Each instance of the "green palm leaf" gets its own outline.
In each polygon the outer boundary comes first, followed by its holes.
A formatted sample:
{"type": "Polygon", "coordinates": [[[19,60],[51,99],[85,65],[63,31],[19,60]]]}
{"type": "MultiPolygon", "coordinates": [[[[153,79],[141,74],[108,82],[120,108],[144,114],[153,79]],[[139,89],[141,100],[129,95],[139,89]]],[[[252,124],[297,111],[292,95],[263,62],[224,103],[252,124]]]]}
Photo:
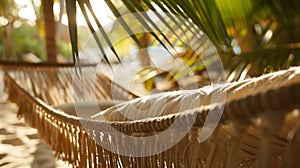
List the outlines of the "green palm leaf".
{"type": "MultiPolygon", "coordinates": [[[[299,8],[300,4],[297,0],[284,1],[276,0],[270,1],[256,0],[246,0],[242,1],[238,0],[123,0],[118,2],[128,9],[128,11],[134,15],[141,26],[153,36],[150,46],[159,45],[164,47],[171,55],[178,54],[175,48],[179,46],[184,47],[189,51],[185,57],[186,65],[195,70],[203,70],[205,67],[201,61],[206,49],[203,45],[201,39],[196,39],[193,44],[188,44],[191,40],[198,36],[200,32],[204,32],[212,42],[220,55],[226,70],[228,70],[229,80],[237,80],[244,77],[249,73],[254,75],[258,75],[264,73],[266,68],[274,69],[282,68],[299,63],[298,55],[300,50],[297,45],[293,48],[286,46],[290,44],[298,43],[300,39],[299,26],[297,22],[300,16],[299,8]],[[234,47],[238,47],[232,44],[233,39],[241,43],[241,53],[235,52],[234,47]],[[146,12],[152,10],[160,22],[155,22],[146,12]],[[259,25],[261,29],[259,34],[253,30],[255,25],[259,25]],[[253,45],[245,49],[250,38],[252,38],[253,45]],[[243,35],[238,35],[242,31],[247,32],[243,35]],[[293,57],[289,57],[292,53],[293,57]],[[194,49],[195,51],[189,52],[194,49]]],[[[76,19],[76,1],[78,3],[92,32],[100,50],[104,53],[103,44],[99,41],[103,38],[106,43],[111,46],[110,50],[119,58],[117,52],[111,44],[109,36],[102,30],[100,36],[96,35],[95,30],[90,24],[90,19],[94,19],[100,31],[102,26],[96,17],[89,1],[90,0],[66,0],[70,31],[74,60],[78,57],[76,19]],[[88,17],[87,12],[92,13],[92,18],[88,17]]],[[[122,14],[116,6],[114,0],[104,0],[112,12],[119,21],[128,34],[139,47],[143,47],[137,37],[133,32],[127,22],[122,18],[122,14]]],[[[180,70],[176,70],[178,74],[185,74],[180,70]]]]}
{"type": "Polygon", "coordinates": [[[66,10],[68,18],[69,31],[72,48],[72,52],[74,64],[77,65],[77,59],[79,62],[78,39],[77,26],[76,15],[77,11],[76,2],[75,0],[66,0],[66,10]]]}

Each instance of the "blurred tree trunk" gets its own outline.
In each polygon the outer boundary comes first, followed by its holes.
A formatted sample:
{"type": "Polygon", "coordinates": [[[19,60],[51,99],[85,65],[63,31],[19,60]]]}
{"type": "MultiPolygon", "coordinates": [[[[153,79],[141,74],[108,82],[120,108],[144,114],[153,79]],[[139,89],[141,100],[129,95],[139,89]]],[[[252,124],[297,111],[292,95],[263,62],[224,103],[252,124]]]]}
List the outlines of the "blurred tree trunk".
{"type": "Polygon", "coordinates": [[[57,51],[56,40],[56,23],[54,19],[53,6],[54,3],[53,0],[42,0],[43,13],[44,17],[45,28],[46,40],[46,51],[47,61],[50,62],[56,62],[57,51]]]}
{"type": "Polygon", "coordinates": [[[143,33],[139,40],[140,40],[140,42],[142,46],[142,48],[139,48],[139,55],[142,67],[146,67],[150,65],[150,58],[149,54],[147,50],[147,48],[150,42],[150,33],[143,33]]]}
{"type": "Polygon", "coordinates": [[[12,23],[8,23],[4,28],[3,33],[3,48],[2,59],[5,60],[16,61],[17,59],[16,53],[14,49],[13,49],[14,47],[12,43],[11,34],[12,27],[12,23]]]}
{"type": "MultiPolygon", "coordinates": [[[[151,36],[150,33],[143,33],[139,40],[142,46],[142,49],[140,46],[139,51],[139,56],[141,64],[142,67],[146,67],[150,66],[150,57],[148,52],[147,47],[149,47],[150,39],[151,36]]],[[[152,89],[156,88],[156,86],[154,82],[154,78],[152,78],[145,81],[144,82],[145,89],[150,92],[152,89]]]]}
{"type": "Polygon", "coordinates": [[[2,60],[7,60],[16,61],[17,59],[16,53],[14,49],[12,37],[12,32],[14,21],[15,21],[13,15],[11,15],[11,11],[14,9],[15,5],[13,1],[1,1],[0,4],[0,15],[5,16],[3,17],[7,18],[7,24],[3,26],[3,30],[2,34],[3,38],[3,47],[2,45],[3,50],[1,54],[2,54],[2,58],[0,55],[0,57],[2,60]]]}

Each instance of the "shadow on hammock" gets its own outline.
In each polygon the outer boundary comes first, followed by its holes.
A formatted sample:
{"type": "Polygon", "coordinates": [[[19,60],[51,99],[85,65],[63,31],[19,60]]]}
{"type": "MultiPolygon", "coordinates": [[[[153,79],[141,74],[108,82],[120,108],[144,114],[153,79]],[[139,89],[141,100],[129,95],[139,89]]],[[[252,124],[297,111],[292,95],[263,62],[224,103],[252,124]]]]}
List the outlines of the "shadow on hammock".
{"type": "Polygon", "coordinates": [[[84,89],[74,81],[74,67],[70,65],[61,65],[1,63],[0,67],[5,71],[5,84],[9,94],[9,98],[19,106],[18,116],[24,118],[26,123],[37,129],[40,137],[50,144],[55,153],[56,157],[68,162],[74,167],[264,167],[268,166],[295,167],[300,160],[299,132],[300,126],[299,110],[300,102],[300,68],[296,67],[237,82],[221,84],[216,87],[210,86],[190,91],[172,92],[165,94],[139,97],[111,81],[100,73],[94,73],[93,65],[81,67],[84,77],[80,79],[85,85],[84,89]],[[199,137],[202,132],[211,127],[203,127],[209,113],[216,113],[222,111],[217,127],[211,131],[209,138],[202,142],[199,137]],[[169,135],[163,139],[157,139],[148,144],[144,142],[126,143],[126,136],[138,137],[142,141],[148,137],[162,133],[172,127],[169,135]],[[181,103],[187,94],[195,96],[202,100],[196,108],[184,105],[185,109],[180,109],[181,103]],[[224,104],[216,102],[211,104],[212,94],[221,94],[226,96],[224,104]],[[155,149],[167,149],[156,153],[148,154],[155,149]],[[179,140],[175,140],[181,133],[185,135],[179,140]],[[146,110],[153,104],[155,110],[146,110]],[[167,148],[165,144],[173,144],[167,148]],[[116,131],[123,135],[116,135],[116,131]],[[187,125],[188,132],[184,129],[187,125]],[[165,100],[166,104],[160,102],[165,100]],[[150,151],[142,151],[146,149],[150,151]]]}

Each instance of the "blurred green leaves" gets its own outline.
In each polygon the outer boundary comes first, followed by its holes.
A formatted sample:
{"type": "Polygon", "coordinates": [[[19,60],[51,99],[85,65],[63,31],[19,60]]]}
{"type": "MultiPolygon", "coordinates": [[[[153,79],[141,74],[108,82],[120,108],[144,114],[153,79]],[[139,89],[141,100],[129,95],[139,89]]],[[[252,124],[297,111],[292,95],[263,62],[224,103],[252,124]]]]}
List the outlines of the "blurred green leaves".
{"type": "MultiPolygon", "coordinates": [[[[30,53],[34,55],[43,61],[47,60],[46,59],[45,42],[45,35],[44,24],[41,18],[41,16],[36,16],[36,20],[34,21],[26,19],[23,12],[23,16],[19,13],[22,9],[32,7],[33,13],[40,15],[42,8],[31,0],[31,4],[20,5],[12,1],[1,1],[0,4],[0,60],[15,60],[23,61],[23,56],[30,53]]],[[[58,53],[66,58],[71,58],[71,49],[67,40],[65,40],[58,38],[58,42],[57,44],[59,49],[58,53]]]]}
{"type": "MultiPolygon", "coordinates": [[[[260,75],[268,71],[286,68],[292,65],[299,65],[299,59],[300,24],[300,3],[296,0],[283,1],[279,0],[212,0],[122,0],[117,3],[121,3],[132,13],[147,11],[160,11],[173,14],[182,18],[166,17],[161,17],[161,15],[157,15],[161,22],[165,24],[164,29],[175,37],[183,37],[179,39],[155,33],[151,33],[153,37],[152,39],[170,51],[177,46],[184,46],[184,37],[190,39],[197,36],[201,29],[210,39],[218,50],[224,65],[225,69],[228,74],[228,81],[245,79],[248,75],[255,76],[260,75]]],[[[192,68],[201,72],[205,68],[201,62],[201,54],[191,51],[191,48],[187,47],[188,52],[185,60],[188,66],[199,66],[192,68]]],[[[143,14],[137,14],[137,18],[146,30],[161,29],[161,27],[157,27],[157,22],[152,22],[151,19],[143,14]]],[[[121,16],[114,4],[116,1],[110,0],[106,0],[106,2],[117,18],[121,16]]],[[[123,26],[130,35],[130,28],[124,20],[123,26]]],[[[70,4],[76,1],[67,0],[70,4]]],[[[68,16],[76,16],[69,12],[68,16]]],[[[138,43],[135,36],[131,36],[138,43]]],[[[84,0],[77,0],[79,3],[84,0]]],[[[71,35],[75,39],[75,34],[71,35]]]]}
{"type": "MultiPolygon", "coordinates": [[[[45,59],[45,46],[44,48],[45,41],[38,36],[37,33],[37,28],[24,23],[18,27],[11,30],[11,46],[18,59],[18,60],[22,60],[22,56],[23,54],[32,53],[37,56],[43,60],[45,59]]],[[[1,45],[0,49],[1,55],[1,60],[3,56],[3,51],[4,29],[2,26],[0,29],[0,36],[2,40],[0,40],[0,45],[1,45]]]]}
{"type": "Polygon", "coordinates": [[[45,43],[44,39],[40,38],[38,34],[36,33],[38,32],[37,27],[33,27],[27,24],[22,24],[21,26],[12,30],[12,37],[14,49],[15,50],[18,57],[19,58],[21,58],[22,54],[27,53],[32,53],[34,54],[43,60],[44,60],[46,56],[45,49],[45,43]]]}

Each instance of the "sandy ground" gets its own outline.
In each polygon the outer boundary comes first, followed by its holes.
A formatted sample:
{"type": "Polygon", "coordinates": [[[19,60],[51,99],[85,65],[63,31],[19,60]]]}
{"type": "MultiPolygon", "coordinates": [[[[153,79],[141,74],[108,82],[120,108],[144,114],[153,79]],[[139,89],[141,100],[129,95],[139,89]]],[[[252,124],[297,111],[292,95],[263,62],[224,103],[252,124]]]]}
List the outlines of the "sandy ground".
{"type": "Polygon", "coordinates": [[[4,91],[3,80],[3,74],[0,70],[0,168],[25,168],[29,167],[38,168],[69,167],[66,163],[55,159],[52,152],[50,147],[44,143],[38,138],[36,130],[29,127],[23,121],[16,118],[16,115],[18,108],[15,104],[6,101],[7,99],[7,95],[4,91]]]}

